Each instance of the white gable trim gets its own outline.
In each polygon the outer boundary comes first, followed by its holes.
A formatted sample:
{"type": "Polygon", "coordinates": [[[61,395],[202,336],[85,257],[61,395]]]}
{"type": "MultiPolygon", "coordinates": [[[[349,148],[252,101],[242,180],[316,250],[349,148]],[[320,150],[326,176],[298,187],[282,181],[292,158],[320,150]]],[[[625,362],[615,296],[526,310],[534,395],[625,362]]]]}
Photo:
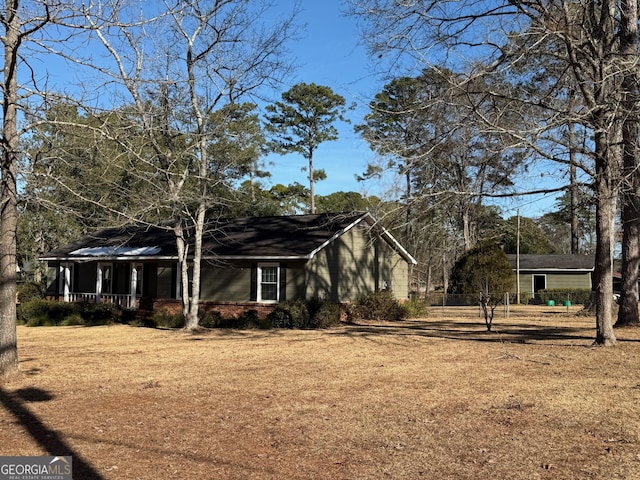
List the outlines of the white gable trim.
{"type": "Polygon", "coordinates": [[[365,213],[349,225],[335,234],[328,240],[307,255],[306,258],[310,260],[319,252],[338,238],[365,220],[370,226],[374,226],[381,229],[383,238],[392,245],[395,250],[408,262],[416,266],[417,262],[414,258],[386,229],[377,223],[370,213],[365,213]]]}

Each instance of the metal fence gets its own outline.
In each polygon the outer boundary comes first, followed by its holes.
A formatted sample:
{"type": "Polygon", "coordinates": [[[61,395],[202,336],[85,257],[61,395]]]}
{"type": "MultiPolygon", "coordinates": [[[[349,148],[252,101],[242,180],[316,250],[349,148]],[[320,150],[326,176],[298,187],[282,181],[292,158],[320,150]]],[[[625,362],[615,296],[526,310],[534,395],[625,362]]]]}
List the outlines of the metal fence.
{"type": "MultiPolygon", "coordinates": [[[[545,291],[534,294],[521,294],[519,303],[523,305],[569,306],[579,304],[584,304],[591,294],[587,291],[545,291]]],[[[441,292],[431,292],[426,297],[422,297],[429,306],[479,306],[480,298],[478,294],[449,294],[441,292]]],[[[506,305],[518,304],[516,293],[498,293],[491,296],[501,298],[500,303],[506,305]]]]}

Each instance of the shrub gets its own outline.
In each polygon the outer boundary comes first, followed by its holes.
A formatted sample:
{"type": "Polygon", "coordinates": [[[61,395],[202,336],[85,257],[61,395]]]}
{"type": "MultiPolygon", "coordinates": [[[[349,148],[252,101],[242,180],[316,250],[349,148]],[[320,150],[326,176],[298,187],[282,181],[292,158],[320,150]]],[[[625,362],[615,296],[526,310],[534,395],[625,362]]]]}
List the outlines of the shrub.
{"type": "Polygon", "coordinates": [[[111,324],[117,322],[119,318],[120,310],[116,305],[109,303],[80,302],[76,304],[78,313],[87,325],[100,325],[111,324]]]}
{"type": "Polygon", "coordinates": [[[419,317],[423,317],[428,314],[429,306],[427,302],[423,299],[419,298],[415,296],[412,296],[409,301],[403,304],[402,306],[406,312],[407,316],[412,318],[419,317]]]}
{"type": "Polygon", "coordinates": [[[340,321],[340,305],[329,301],[317,298],[312,298],[307,303],[307,308],[310,318],[307,328],[320,329],[330,327],[339,323],[340,321]]]}
{"type": "Polygon", "coordinates": [[[72,326],[87,325],[87,322],[82,318],[80,314],[76,313],[72,313],[71,315],[67,316],[58,323],[59,326],[72,326]]]}
{"type": "Polygon", "coordinates": [[[305,301],[300,299],[296,300],[288,300],[279,304],[268,316],[274,328],[305,328],[309,321],[309,312],[305,301]]]}
{"type": "Polygon", "coordinates": [[[283,302],[279,305],[267,316],[267,320],[273,328],[279,328],[314,329],[327,328],[340,322],[340,305],[324,300],[314,298],[309,300],[296,299],[283,302]]]}
{"type": "Polygon", "coordinates": [[[25,324],[28,326],[48,326],[61,325],[66,318],[72,315],[79,315],[76,304],[53,301],[49,301],[41,299],[34,299],[17,305],[17,317],[18,323],[25,324]]]}
{"type": "Polygon", "coordinates": [[[401,320],[407,317],[407,311],[398,302],[393,296],[392,292],[387,290],[380,291],[361,296],[349,311],[350,319],[362,319],[392,321],[401,320]]]}
{"type": "Polygon", "coordinates": [[[200,320],[199,325],[204,328],[215,328],[220,326],[223,321],[223,317],[219,311],[211,311],[204,314],[200,320]]]}
{"type": "Polygon", "coordinates": [[[260,321],[258,312],[255,310],[247,310],[242,313],[237,319],[240,326],[237,328],[258,328],[260,321]]]}
{"type": "Polygon", "coordinates": [[[36,299],[45,299],[45,287],[42,283],[36,282],[25,282],[17,284],[18,300],[19,303],[24,303],[29,302],[36,299]]]}
{"type": "Polygon", "coordinates": [[[561,304],[566,300],[570,300],[572,304],[588,304],[591,294],[591,289],[545,289],[540,291],[539,294],[540,301],[544,304],[553,299],[557,304],[561,304]]]}
{"type": "Polygon", "coordinates": [[[176,328],[183,328],[185,324],[184,320],[184,316],[180,313],[181,314],[175,314],[171,313],[166,310],[161,310],[154,313],[149,320],[153,325],[157,327],[176,328]]]}
{"type": "Polygon", "coordinates": [[[242,313],[237,317],[225,317],[219,316],[215,324],[215,327],[220,328],[240,329],[259,328],[265,323],[259,317],[257,310],[249,310],[242,313]]]}

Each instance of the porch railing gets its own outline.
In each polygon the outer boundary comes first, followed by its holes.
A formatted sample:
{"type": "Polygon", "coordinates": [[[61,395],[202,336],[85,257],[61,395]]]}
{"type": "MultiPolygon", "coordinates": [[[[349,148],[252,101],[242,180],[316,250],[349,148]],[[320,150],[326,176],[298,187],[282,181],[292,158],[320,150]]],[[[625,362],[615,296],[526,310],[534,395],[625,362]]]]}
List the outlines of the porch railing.
{"type": "Polygon", "coordinates": [[[136,301],[129,294],[107,294],[103,293],[98,296],[96,293],[70,293],[68,301],[73,302],[107,303],[114,304],[125,309],[136,309],[136,301]]]}

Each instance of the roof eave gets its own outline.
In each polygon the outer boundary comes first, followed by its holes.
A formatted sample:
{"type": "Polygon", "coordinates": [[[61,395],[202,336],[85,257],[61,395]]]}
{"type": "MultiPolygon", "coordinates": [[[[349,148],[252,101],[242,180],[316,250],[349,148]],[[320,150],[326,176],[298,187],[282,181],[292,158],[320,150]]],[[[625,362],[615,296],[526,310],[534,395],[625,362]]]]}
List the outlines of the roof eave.
{"type": "MultiPolygon", "coordinates": [[[[524,268],[520,267],[519,269],[520,273],[533,272],[579,272],[584,273],[589,272],[593,272],[595,268],[573,268],[569,267],[565,268],[524,268]]],[[[512,270],[517,270],[517,268],[513,266],[512,270]]]]}
{"type": "Polygon", "coordinates": [[[70,256],[54,256],[38,257],[40,261],[76,261],[80,262],[99,261],[128,261],[163,260],[177,260],[178,257],[174,256],[74,256],[68,255],[70,256]]]}
{"type": "MultiPolygon", "coordinates": [[[[177,261],[177,256],[85,256],[80,257],[76,256],[52,256],[50,257],[38,257],[42,261],[75,261],[79,262],[98,261],[147,261],[154,260],[177,261]]],[[[312,257],[308,254],[304,255],[267,255],[263,256],[257,255],[232,255],[202,256],[203,260],[264,260],[273,261],[277,260],[282,261],[301,260],[306,261],[312,257]]]]}

